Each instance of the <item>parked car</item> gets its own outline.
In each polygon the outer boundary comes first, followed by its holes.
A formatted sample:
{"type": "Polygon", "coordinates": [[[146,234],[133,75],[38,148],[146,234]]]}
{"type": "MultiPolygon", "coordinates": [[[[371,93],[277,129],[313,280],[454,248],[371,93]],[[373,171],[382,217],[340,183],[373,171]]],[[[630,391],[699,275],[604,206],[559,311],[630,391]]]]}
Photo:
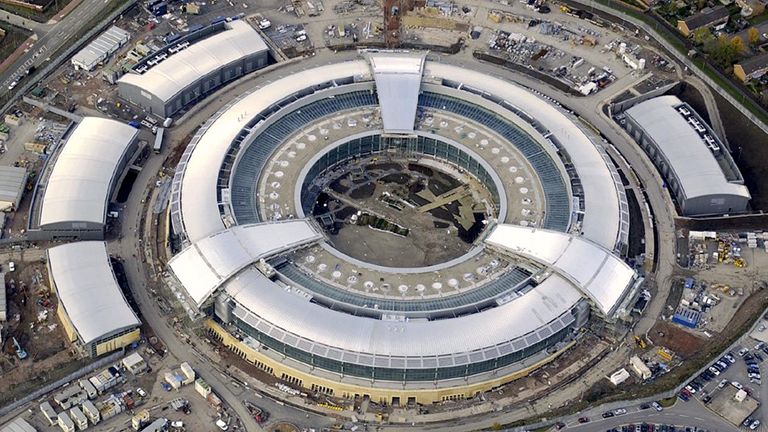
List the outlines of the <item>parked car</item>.
{"type": "Polygon", "coordinates": [[[661,412],[663,409],[659,403],[655,401],[651,404],[656,411],[661,412]]]}
{"type": "Polygon", "coordinates": [[[623,408],[618,408],[613,411],[614,414],[618,416],[618,415],[622,415],[627,413],[627,410],[623,408]]]}
{"type": "Polygon", "coordinates": [[[744,389],[743,388],[743,385],[740,383],[736,381],[732,381],[731,384],[736,388],[740,390],[744,389]]]}
{"type": "Polygon", "coordinates": [[[610,411],[606,412],[605,411],[602,415],[603,418],[607,418],[614,417],[614,413],[610,411]]]}
{"type": "Polygon", "coordinates": [[[744,357],[749,351],[749,349],[747,348],[743,348],[737,352],[740,357],[744,357]]]}
{"type": "Polygon", "coordinates": [[[711,366],[707,369],[716,376],[719,376],[720,372],[719,370],[714,367],[711,366]]]}
{"type": "Polygon", "coordinates": [[[584,424],[582,423],[586,423],[590,421],[588,417],[580,417],[579,419],[578,417],[578,422],[584,424]]]}
{"type": "Polygon", "coordinates": [[[760,421],[757,419],[755,419],[749,426],[750,429],[752,430],[756,430],[760,425],[760,421]]]}

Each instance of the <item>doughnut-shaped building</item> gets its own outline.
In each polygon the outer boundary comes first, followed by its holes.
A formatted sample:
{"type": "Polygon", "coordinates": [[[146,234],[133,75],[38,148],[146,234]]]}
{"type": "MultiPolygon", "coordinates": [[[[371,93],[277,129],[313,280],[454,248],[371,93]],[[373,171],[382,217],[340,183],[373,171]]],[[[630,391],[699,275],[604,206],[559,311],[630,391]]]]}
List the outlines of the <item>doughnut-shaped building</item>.
{"type": "Polygon", "coordinates": [[[171,224],[183,250],[169,261],[172,288],[192,318],[210,315],[209,327],[220,340],[260,368],[295,385],[341,396],[366,395],[383,402],[430,402],[470,396],[518,377],[563,352],[590,318],[611,321],[622,315],[641,280],[619,256],[627,243],[629,222],[627,201],[618,174],[599,141],[554,102],[506,80],[453,65],[433,62],[414,52],[368,53],[365,58],[310,68],[259,86],[230,102],[199,128],[178,164],[171,192],[171,224]],[[431,258],[440,245],[433,242],[413,259],[402,249],[378,261],[379,251],[422,233],[405,226],[401,213],[428,213],[437,209],[455,211],[456,228],[435,224],[435,231],[468,233],[471,221],[460,227],[475,212],[477,232],[458,253],[431,258]],[[414,197],[379,194],[374,199],[386,203],[379,212],[365,209],[360,196],[343,195],[346,185],[395,183],[400,169],[455,178],[450,190],[420,191],[414,197]],[[365,237],[339,238],[339,217],[348,227],[370,219],[365,237]],[[353,211],[325,214],[328,195],[353,211]],[[355,253],[357,243],[370,245],[367,253],[355,253]]]}

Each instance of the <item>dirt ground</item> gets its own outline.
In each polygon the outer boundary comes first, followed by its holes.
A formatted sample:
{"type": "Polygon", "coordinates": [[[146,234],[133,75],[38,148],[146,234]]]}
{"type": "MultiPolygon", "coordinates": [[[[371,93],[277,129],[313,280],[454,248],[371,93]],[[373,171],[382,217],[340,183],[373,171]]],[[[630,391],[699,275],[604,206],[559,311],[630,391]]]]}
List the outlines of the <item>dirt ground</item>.
{"type": "Polygon", "coordinates": [[[26,30],[9,24],[4,22],[0,22],[0,27],[7,32],[4,37],[0,39],[0,59],[5,59],[13,53],[32,33],[26,30]]]}
{"type": "Polygon", "coordinates": [[[672,323],[663,321],[658,321],[648,334],[655,346],[663,346],[668,348],[684,359],[691,357],[698,352],[705,342],[703,338],[697,336],[672,323]]]}
{"type": "Polygon", "coordinates": [[[768,182],[764,181],[768,174],[768,136],[718,94],[713,92],[725,130],[732,148],[733,156],[745,179],[745,183],[748,187],[752,196],[751,205],[754,210],[768,210],[768,182]]]}
{"type": "Polygon", "coordinates": [[[38,261],[29,263],[15,261],[17,271],[6,273],[6,288],[8,296],[9,317],[0,362],[3,378],[0,382],[0,398],[7,399],[24,393],[27,389],[46,381],[55,372],[57,374],[64,368],[79,364],[74,353],[69,350],[69,345],[56,315],[56,297],[48,290],[46,266],[38,261]],[[13,342],[14,336],[29,356],[21,361],[16,355],[13,342]]]}

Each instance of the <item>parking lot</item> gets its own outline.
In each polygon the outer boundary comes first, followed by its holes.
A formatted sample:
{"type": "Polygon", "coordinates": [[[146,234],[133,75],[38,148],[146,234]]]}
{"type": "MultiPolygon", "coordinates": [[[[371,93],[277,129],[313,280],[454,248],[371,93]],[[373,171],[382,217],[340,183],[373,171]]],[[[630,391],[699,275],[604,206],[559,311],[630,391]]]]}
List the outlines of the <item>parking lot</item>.
{"type": "Polygon", "coordinates": [[[765,417],[760,407],[762,400],[768,392],[762,382],[762,373],[765,361],[768,357],[768,345],[745,336],[741,344],[710,364],[708,368],[689,383],[678,395],[681,401],[692,403],[694,399],[698,400],[714,413],[745,430],[763,430],[765,417]]]}

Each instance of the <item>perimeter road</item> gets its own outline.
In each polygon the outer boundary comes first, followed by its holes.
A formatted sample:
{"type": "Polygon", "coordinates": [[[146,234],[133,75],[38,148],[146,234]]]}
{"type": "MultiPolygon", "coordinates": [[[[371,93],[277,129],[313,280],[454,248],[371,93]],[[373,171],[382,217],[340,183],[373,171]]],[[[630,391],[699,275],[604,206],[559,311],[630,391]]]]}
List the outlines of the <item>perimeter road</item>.
{"type": "MultiPolygon", "coordinates": [[[[241,402],[220,379],[219,373],[210,362],[204,361],[197,356],[190,345],[180,341],[148,293],[146,282],[149,277],[140,258],[143,254],[143,242],[151,238],[146,232],[138,233],[139,222],[150,212],[151,204],[146,196],[156,175],[162,169],[163,157],[150,157],[136,179],[124,208],[120,235],[122,239],[108,243],[108,250],[124,259],[124,269],[131,291],[142,314],[144,322],[149,325],[166,346],[169,353],[179,360],[188,362],[198,374],[210,384],[216,393],[239,417],[246,431],[259,431],[263,430],[253,419],[248,411],[241,402]]],[[[153,223],[144,223],[146,230],[153,228],[153,223]]]]}
{"type": "MultiPolygon", "coordinates": [[[[108,6],[110,0],[83,0],[80,4],[59,22],[53,25],[46,24],[33,26],[38,39],[30,49],[22,55],[0,75],[0,95],[7,93],[9,84],[20,75],[24,75],[27,69],[32,65],[39,66],[45,62],[48,56],[55,52],[67,43],[72,43],[71,37],[79,32],[84,25],[108,6]]],[[[0,11],[0,15],[5,21],[7,13],[0,11]]],[[[27,24],[32,20],[26,20],[27,24]]]]}

